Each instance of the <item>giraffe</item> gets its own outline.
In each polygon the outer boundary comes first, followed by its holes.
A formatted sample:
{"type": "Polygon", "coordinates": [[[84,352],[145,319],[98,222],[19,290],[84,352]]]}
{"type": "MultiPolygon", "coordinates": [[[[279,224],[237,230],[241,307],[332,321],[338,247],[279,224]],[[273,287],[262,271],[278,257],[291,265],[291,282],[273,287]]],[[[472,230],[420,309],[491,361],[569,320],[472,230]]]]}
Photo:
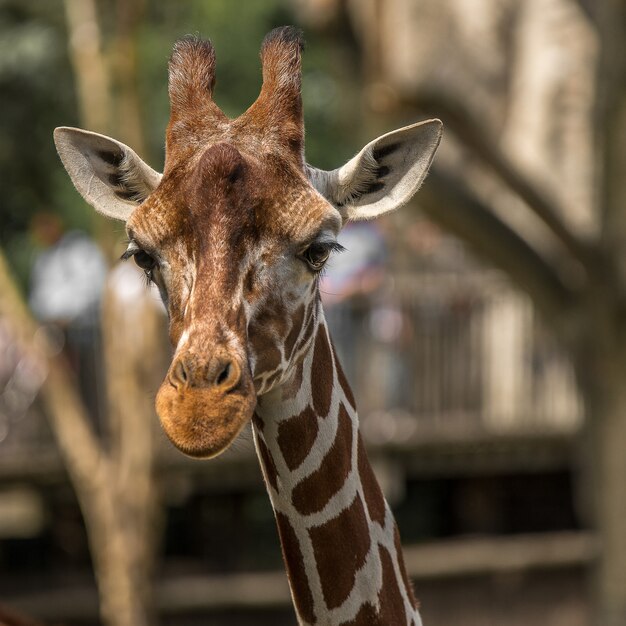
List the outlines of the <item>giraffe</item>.
{"type": "Polygon", "coordinates": [[[256,101],[239,118],[229,119],[212,100],[215,78],[215,52],[210,42],[188,37],[176,43],[169,64],[170,119],[166,131],[166,155],[163,175],[151,169],[130,147],[103,135],[68,127],[56,128],[54,137],[59,155],[79,193],[102,214],[125,222],[129,243],[123,258],[132,258],[159,289],[169,316],[169,336],[174,349],[171,365],[155,399],[161,425],[175,446],[191,457],[208,458],[223,452],[250,421],[264,479],[275,515],[294,606],[299,624],[340,625],[421,625],[415,597],[404,566],[397,527],[372,470],[359,431],[356,403],[331,342],[319,295],[319,276],[331,254],[340,250],[336,235],[348,221],[373,218],[405,204],[423,183],[443,131],[440,120],[428,120],[386,134],[366,145],[355,157],[334,171],[322,171],[305,163],[301,91],[302,33],[291,26],[272,30],[261,44],[262,88],[256,101]]]}

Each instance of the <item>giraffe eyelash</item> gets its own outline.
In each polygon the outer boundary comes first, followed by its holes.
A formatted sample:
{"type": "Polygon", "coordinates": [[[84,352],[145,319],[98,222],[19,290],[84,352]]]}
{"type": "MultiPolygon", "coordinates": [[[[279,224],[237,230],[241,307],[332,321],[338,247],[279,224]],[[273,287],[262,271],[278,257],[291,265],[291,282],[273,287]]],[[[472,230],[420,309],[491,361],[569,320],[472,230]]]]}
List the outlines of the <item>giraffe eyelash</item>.
{"type": "MultiPolygon", "coordinates": [[[[330,255],[346,251],[346,248],[337,242],[335,241],[324,244],[329,250],[330,255]]],[[[319,281],[327,274],[328,270],[328,264],[332,257],[331,255],[328,259],[324,264],[319,271],[316,272],[316,280],[319,281]]]]}
{"type": "Polygon", "coordinates": [[[132,257],[133,257],[137,266],[142,269],[147,289],[153,281],[153,272],[155,268],[158,268],[158,261],[154,256],[147,252],[133,240],[130,240],[127,250],[120,256],[121,260],[125,261],[132,257]]]}
{"type": "Polygon", "coordinates": [[[330,257],[333,252],[339,252],[343,250],[343,246],[335,241],[313,241],[300,255],[301,260],[305,262],[308,266],[310,271],[317,275],[323,270],[330,257]]]}
{"type": "Polygon", "coordinates": [[[126,261],[132,257],[137,251],[136,249],[128,248],[120,257],[121,262],[122,261],[126,261]]]}
{"type": "Polygon", "coordinates": [[[129,238],[130,239],[126,239],[124,243],[127,245],[127,249],[124,252],[120,257],[120,260],[125,261],[133,256],[142,249],[138,245],[134,240],[129,238]]]}
{"type": "Polygon", "coordinates": [[[346,251],[345,247],[339,243],[335,241],[328,243],[328,246],[331,253],[341,253],[346,251]]]}
{"type": "Polygon", "coordinates": [[[347,251],[345,247],[336,241],[331,241],[327,242],[313,242],[310,246],[317,245],[321,247],[326,251],[328,251],[329,255],[340,253],[347,251]]]}
{"type": "MultiPolygon", "coordinates": [[[[339,254],[346,251],[345,247],[336,241],[331,242],[320,242],[319,246],[320,245],[324,247],[329,253],[329,259],[335,254],[339,254]]],[[[323,272],[326,267],[326,263],[322,269],[322,270],[323,272]]]]}

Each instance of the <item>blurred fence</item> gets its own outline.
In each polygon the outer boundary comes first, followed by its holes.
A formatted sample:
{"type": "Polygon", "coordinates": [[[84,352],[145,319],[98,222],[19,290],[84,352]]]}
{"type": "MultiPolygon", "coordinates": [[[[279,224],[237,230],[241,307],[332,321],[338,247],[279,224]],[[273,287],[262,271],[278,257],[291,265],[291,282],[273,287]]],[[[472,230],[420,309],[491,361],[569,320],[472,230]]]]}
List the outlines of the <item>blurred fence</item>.
{"type": "MultiPolygon", "coordinates": [[[[350,299],[326,308],[326,315],[346,373],[355,390],[359,411],[366,426],[376,424],[364,434],[375,441],[394,438],[385,436],[385,428],[397,429],[401,423],[425,429],[445,441],[447,434],[478,430],[487,434],[572,433],[582,420],[582,408],[571,365],[536,319],[530,302],[495,272],[394,275],[374,297],[350,299]]],[[[8,325],[0,318],[0,349],[3,367],[0,373],[0,447],[4,460],[13,464],[27,450],[53,451],[51,431],[37,408],[36,392],[43,379],[12,339],[8,325]]],[[[103,407],[93,405],[105,397],[98,333],[94,325],[89,346],[82,340],[80,353],[74,351],[77,379],[99,431],[103,407]]]]}
{"type": "Polygon", "coordinates": [[[574,431],[581,422],[582,408],[571,364],[535,317],[531,304],[525,296],[513,290],[499,274],[486,272],[473,275],[449,274],[415,274],[393,277],[374,299],[355,299],[327,308],[326,315],[348,378],[354,384],[361,416],[404,414],[416,419],[419,425],[444,432],[454,427],[477,428],[494,433],[574,431]]]}
{"type": "Polygon", "coordinates": [[[30,448],[51,443],[51,431],[36,406],[37,396],[46,374],[16,340],[14,336],[14,330],[6,319],[0,316],[0,447],[3,459],[9,454],[19,454],[24,447],[30,448]]]}

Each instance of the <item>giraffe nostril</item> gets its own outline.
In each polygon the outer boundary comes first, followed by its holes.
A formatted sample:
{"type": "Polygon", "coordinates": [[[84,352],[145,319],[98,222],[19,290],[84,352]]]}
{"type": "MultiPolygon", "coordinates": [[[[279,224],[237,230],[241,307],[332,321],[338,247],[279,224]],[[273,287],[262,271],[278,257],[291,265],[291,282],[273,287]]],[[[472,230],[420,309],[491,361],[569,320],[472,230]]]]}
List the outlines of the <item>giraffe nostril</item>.
{"type": "Polygon", "coordinates": [[[225,355],[212,357],[207,363],[198,363],[198,359],[194,360],[194,355],[181,355],[172,363],[168,378],[171,385],[180,392],[196,388],[213,388],[221,393],[228,393],[238,386],[241,381],[242,373],[241,367],[236,359],[232,359],[225,355]]]}
{"type": "Polygon", "coordinates": [[[227,363],[223,370],[220,373],[216,381],[217,385],[220,385],[227,380],[230,372],[231,367],[230,363],[227,363]]]}
{"type": "Polygon", "coordinates": [[[235,360],[229,360],[222,363],[218,373],[215,379],[215,385],[225,392],[232,390],[239,382],[241,377],[241,371],[239,366],[235,360]]]}
{"type": "Polygon", "coordinates": [[[170,378],[174,386],[177,388],[180,386],[187,386],[189,378],[187,370],[184,363],[183,359],[178,359],[172,368],[170,378]]]}

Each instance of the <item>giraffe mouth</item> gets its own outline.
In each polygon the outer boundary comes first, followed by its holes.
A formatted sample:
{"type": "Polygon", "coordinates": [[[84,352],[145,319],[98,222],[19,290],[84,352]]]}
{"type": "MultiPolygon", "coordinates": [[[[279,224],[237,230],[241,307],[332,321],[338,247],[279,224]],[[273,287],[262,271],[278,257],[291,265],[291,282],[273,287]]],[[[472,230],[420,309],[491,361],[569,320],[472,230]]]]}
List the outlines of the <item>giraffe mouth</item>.
{"type": "Polygon", "coordinates": [[[256,405],[256,395],[251,380],[243,381],[235,391],[231,390],[225,393],[221,390],[203,387],[179,386],[173,385],[168,375],[161,386],[156,398],[156,410],[164,430],[171,442],[183,453],[194,458],[211,458],[217,456],[227,449],[251,419],[256,405]]]}

